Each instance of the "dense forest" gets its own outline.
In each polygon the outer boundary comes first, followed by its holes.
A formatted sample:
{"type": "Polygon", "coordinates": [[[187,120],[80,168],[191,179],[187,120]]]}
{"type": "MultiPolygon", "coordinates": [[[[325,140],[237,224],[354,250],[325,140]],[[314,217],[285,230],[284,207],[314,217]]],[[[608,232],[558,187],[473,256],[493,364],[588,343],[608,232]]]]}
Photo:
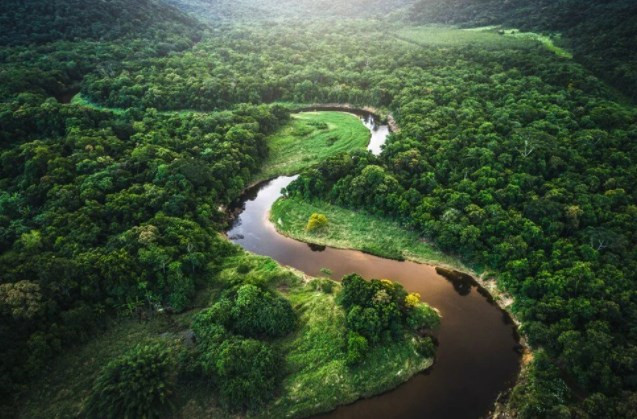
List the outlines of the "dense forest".
{"type": "MultiPolygon", "coordinates": [[[[509,398],[509,408],[520,417],[634,417],[637,407],[637,136],[637,110],[606,83],[634,99],[637,92],[634,47],[634,1],[587,2],[489,1],[355,3],[346,8],[339,2],[301,2],[291,21],[253,19],[249,25],[232,21],[250,19],[262,9],[277,17],[287,2],[263,2],[253,7],[244,2],[169,1],[100,1],[89,6],[83,0],[3,1],[0,7],[0,393],[4,415],[12,415],[21,396],[58,353],[100,335],[116,317],[142,317],[156,310],[177,314],[194,306],[198,293],[238,250],[219,234],[228,224],[226,209],[248,186],[268,156],[267,137],[290,119],[289,103],[348,103],[375,106],[392,112],[401,127],[378,157],[366,152],[343,153],[305,171],[285,192],[309,201],[320,200],[397,220],[443,250],[492,273],[515,300],[513,307],[535,356],[509,398]],[[494,25],[560,33],[577,60],[558,57],[540,44],[489,39],[489,43],[413,44],[393,36],[406,22],[337,19],[333,16],[361,17],[363,8],[375,16],[405,5],[404,18],[413,23],[443,22],[468,26],[494,25]],[[210,4],[223,5],[202,22],[193,18],[210,4]]],[[[186,375],[207,374],[219,383],[220,399],[235,408],[252,409],[273,396],[280,381],[280,358],[267,339],[289,335],[296,322],[288,302],[267,287],[233,283],[193,320],[192,328],[199,341],[186,375]],[[244,309],[256,317],[234,315],[244,309]]],[[[150,411],[148,405],[131,401],[142,411],[126,411],[109,381],[127,364],[143,365],[163,407],[162,385],[179,361],[171,350],[154,343],[137,347],[107,365],[95,386],[110,398],[91,398],[84,413],[113,408],[113,416],[150,411]]],[[[398,288],[389,320],[370,332],[364,325],[349,331],[352,363],[373,343],[409,327],[410,310],[398,288]]],[[[344,280],[362,289],[366,297],[339,297],[345,310],[375,310],[357,277],[344,280]]]]}
{"type": "Polygon", "coordinates": [[[527,30],[552,33],[556,35],[574,51],[576,59],[633,100],[637,100],[637,53],[634,46],[637,41],[637,3],[631,0],[567,0],[563,1],[545,0],[421,0],[412,5],[407,16],[412,22],[457,24],[468,27],[499,25],[527,30]]]}

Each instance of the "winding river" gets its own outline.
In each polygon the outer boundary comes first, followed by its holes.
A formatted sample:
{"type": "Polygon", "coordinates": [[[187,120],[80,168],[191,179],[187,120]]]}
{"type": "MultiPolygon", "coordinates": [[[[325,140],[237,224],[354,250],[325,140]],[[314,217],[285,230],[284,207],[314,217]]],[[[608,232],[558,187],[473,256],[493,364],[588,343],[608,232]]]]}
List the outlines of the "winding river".
{"type": "MultiPolygon", "coordinates": [[[[268,219],[268,212],[272,205],[281,195],[281,190],[296,178],[283,176],[259,185],[247,192],[242,201],[242,209],[228,235],[231,240],[251,252],[271,257],[282,264],[296,268],[312,276],[322,275],[320,268],[330,268],[335,280],[349,273],[355,272],[367,278],[388,278],[400,282],[407,290],[420,293],[424,301],[440,310],[443,322],[437,333],[439,343],[434,366],[393,390],[383,394],[340,407],[323,416],[333,418],[476,418],[487,416],[500,393],[511,387],[520,371],[520,356],[515,350],[518,346],[517,332],[508,314],[497,307],[473,279],[464,275],[453,275],[428,265],[384,259],[357,251],[309,245],[280,235],[268,219]]],[[[373,132],[368,148],[377,155],[389,132],[388,126],[375,124],[373,115],[363,114],[360,119],[373,132]]]]}

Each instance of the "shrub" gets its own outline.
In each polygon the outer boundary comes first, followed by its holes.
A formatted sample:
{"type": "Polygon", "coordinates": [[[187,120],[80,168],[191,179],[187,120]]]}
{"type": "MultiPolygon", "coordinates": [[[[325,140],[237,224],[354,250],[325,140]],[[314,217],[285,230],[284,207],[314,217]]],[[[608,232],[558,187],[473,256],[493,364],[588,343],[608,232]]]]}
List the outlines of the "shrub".
{"type": "Polygon", "coordinates": [[[246,274],[250,272],[251,270],[251,266],[246,263],[242,263],[237,266],[236,271],[240,274],[246,274]]]}
{"type": "Polygon", "coordinates": [[[310,217],[306,226],[306,231],[311,232],[316,230],[321,229],[328,225],[328,221],[327,217],[323,214],[313,213],[310,217]]]}
{"type": "Polygon", "coordinates": [[[198,339],[199,337],[199,330],[203,330],[208,324],[215,323],[230,328],[232,320],[231,311],[233,307],[233,302],[227,298],[222,298],[210,307],[199,312],[194,318],[192,326],[193,330],[198,339]]]}
{"type": "Polygon", "coordinates": [[[265,343],[251,339],[231,339],[224,342],[220,345],[215,365],[218,388],[221,401],[227,408],[235,410],[258,407],[272,398],[280,381],[283,362],[281,356],[265,343]]]}
{"type": "Polygon", "coordinates": [[[336,284],[335,282],[329,279],[321,278],[317,278],[319,279],[312,280],[310,284],[311,287],[315,290],[320,291],[327,294],[331,294],[333,291],[336,284]]]}
{"type": "Polygon", "coordinates": [[[347,325],[349,329],[367,338],[370,342],[374,343],[381,340],[382,326],[377,312],[372,308],[365,308],[358,306],[354,306],[349,311],[347,315],[347,325]]]}
{"type": "Polygon", "coordinates": [[[412,330],[427,329],[431,329],[437,327],[440,323],[440,318],[437,312],[425,303],[420,303],[409,310],[407,317],[407,324],[412,330]]]}
{"type": "Polygon", "coordinates": [[[354,332],[350,332],[348,336],[348,343],[346,363],[351,366],[359,364],[365,357],[366,353],[368,349],[368,342],[366,338],[354,332]]]}
{"type": "Polygon", "coordinates": [[[321,273],[327,276],[331,276],[333,273],[333,271],[328,268],[322,267],[320,270],[321,273]]]}
{"type": "Polygon", "coordinates": [[[232,309],[232,327],[235,332],[248,337],[257,337],[261,336],[276,337],[284,336],[292,331],[296,323],[296,315],[288,301],[275,293],[250,284],[239,287],[232,309]]]}
{"type": "Polygon", "coordinates": [[[176,358],[172,347],[164,342],[155,342],[150,344],[138,345],[125,354],[107,364],[100,373],[93,387],[87,405],[88,416],[105,418],[138,417],[152,418],[157,417],[165,410],[170,407],[169,398],[172,393],[176,378],[176,358]]]}
{"type": "Polygon", "coordinates": [[[404,303],[406,307],[411,308],[416,307],[420,302],[421,297],[419,293],[409,293],[405,299],[404,303]]]}
{"type": "Polygon", "coordinates": [[[375,292],[370,286],[370,284],[357,274],[351,274],[343,277],[342,282],[342,290],[338,298],[341,305],[347,309],[354,305],[360,305],[369,304],[375,292]]]}

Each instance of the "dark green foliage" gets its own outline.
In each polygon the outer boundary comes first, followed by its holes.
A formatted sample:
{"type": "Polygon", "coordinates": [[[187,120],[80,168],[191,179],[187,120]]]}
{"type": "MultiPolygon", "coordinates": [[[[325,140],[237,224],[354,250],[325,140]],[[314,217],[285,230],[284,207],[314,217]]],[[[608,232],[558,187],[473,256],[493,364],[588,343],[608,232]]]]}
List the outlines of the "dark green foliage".
{"type": "Polygon", "coordinates": [[[176,375],[176,361],[174,351],[168,342],[155,342],[136,346],[127,353],[112,361],[103,368],[94,385],[86,407],[86,414],[90,417],[108,418],[137,417],[155,418],[165,413],[170,406],[170,396],[175,385],[176,375]]]}
{"type": "Polygon", "coordinates": [[[519,386],[514,390],[511,396],[511,402],[522,418],[551,417],[570,417],[570,415],[565,415],[561,414],[567,402],[568,392],[568,388],[560,376],[559,370],[550,362],[545,352],[540,351],[535,354],[535,359],[534,363],[519,386]]]}
{"type": "Polygon", "coordinates": [[[250,284],[239,286],[236,290],[229,291],[210,307],[204,310],[197,315],[193,324],[193,328],[199,337],[198,328],[212,322],[220,325],[235,333],[248,337],[258,338],[263,337],[273,338],[285,336],[293,330],[296,324],[296,316],[288,300],[269,290],[250,284]]]}
{"type": "Polygon", "coordinates": [[[399,8],[411,4],[413,0],[352,0],[345,2],[337,0],[205,0],[165,0],[169,3],[197,16],[202,16],[207,20],[212,22],[225,21],[247,21],[251,23],[255,21],[279,19],[283,17],[295,19],[340,18],[382,17],[399,8]]]}
{"type": "Polygon", "coordinates": [[[3,0],[0,7],[0,44],[9,45],[50,42],[62,39],[68,40],[89,39],[102,41],[126,38],[151,38],[156,42],[152,47],[164,48],[164,54],[173,49],[183,49],[191,46],[193,39],[199,39],[198,29],[202,27],[197,21],[184,15],[175,9],[151,0],[138,0],[134,2],[123,0],[102,0],[90,3],[90,8],[83,0],[3,0]]]}
{"type": "MultiPolygon", "coordinates": [[[[8,286],[27,280],[38,286],[44,310],[29,316],[1,310],[0,345],[1,398],[11,394],[66,345],[89,338],[111,313],[146,315],[158,310],[181,311],[189,307],[198,287],[205,282],[224,257],[236,251],[216,233],[226,223],[220,208],[236,199],[266,155],[264,137],[288,117],[287,111],[277,106],[238,106],[232,111],[203,114],[188,113],[165,115],[149,109],[117,113],[61,104],[46,95],[63,92],[77,75],[88,71],[104,55],[121,59],[140,46],[133,43],[98,47],[83,42],[79,44],[58,43],[51,47],[37,47],[31,52],[35,58],[23,59],[26,46],[1,50],[7,57],[0,75],[10,77],[2,86],[0,121],[0,162],[0,281],[8,286]],[[22,68],[32,62],[60,85],[56,87],[36,74],[33,78],[21,79],[22,68]],[[68,73],[58,71],[68,57],[77,58],[81,65],[68,73]],[[49,49],[62,48],[45,60],[37,59],[49,49]]],[[[139,53],[140,60],[153,52],[139,53]]]]}
{"type": "MultiPolygon", "coordinates": [[[[441,72],[414,71],[410,78],[416,87],[405,87],[391,105],[397,109],[402,131],[393,135],[379,160],[354,154],[329,160],[310,170],[287,188],[286,194],[311,199],[319,198],[347,207],[388,215],[412,227],[445,251],[461,255],[466,260],[499,272],[500,284],[516,297],[516,308],[532,345],[545,348],[548,357],[580,392],[607,410],[637,391],[634,364],[637,336],[632,325],[637,309],[635,289],[636,198],[633,186],[637,180],[634,163],[637,159],[637,114],[633,108],[613,102],[598,82],[573,62],[564,61],[538,50],[484,50],[476,48],[460,48],[456,51],[467,60],[460,66],[450,62],[441,72]]],[[[435,49],[420,52],[422,60],[436,60],[435,49]]],[[[574,399],[568,397],[564,403],[574,412],[574,399]]]]}
{"type": "Polygon", "coordinates": [[[408,312],[406,322],[409,327],[414,330],[429,330],[434,329],[440,325],[440,316],[431,307],[423,305],[417,305],[408,312]]]}
{"type": "Polygon", "coordinates": [[[423,356],[428,357],[432,357],[435,355],[436,347],[434,342],[432,338],[427,336],[428,337],[418,338],[418,345],[417,349],[423,356]]]}
{"type": "MultiPolygon", "coordinates": [[[[379,158],[363,152],[340,155],[310,170],[289,187],[287,193],[390,216],[463,259],[499,272],[500,284],[516,297],[515,308],[533,347],[543,347],[546,357],[534,363],[536,382],[518,404],[527,416],[571,414],[634,417],[636,340],[636,207],[637,115],[634,108],[616,102],[602,83],[574,61],[558,58],[540,48],[463,46],[422,48],[394,42],[377,22],[335,22],[294,25],[249,25],[215,28],[199,44],[188,20],[157,3],[114,1],[88,5],[70,1],[3,1],[0,12],[0,267],[3,299],[0,303],[0,397],[11,397],[60,350],[89,337],[111,313],[149,314],[158,309],[188,309],[198,285],[207,281],[223,259],[235,251],[216,235],[225,223],[220,208],[234,201],[260,166],[267,153],[264,137],[289,117],[284,107],[255,105],[280,100],[303,102],[344,102],[390,108],[401,125],[379,158]],[[64,105],[79,88],[91,103],[64,105]],[[577,391],[563,390],[556,371],[577,391]],[[113,112],[97,110],[98,105],[120,107],[113,112]],[[215,112],[160,112],[189,109],[215,112]]],[[[525,29],[562,31],[579,59],[634,96],[634,1],[549,1],[467,2],[478,6],[467,16],[457,2],[447,2],[455,12],[450,22],[511,24],[525,29]]],[[[373,309],[381,325],[380,335],[370,324],[370,342],[399,336],[402,329],[431,323],[407,314],[395,291],[372,281],[369,289],[351,280],[353,287],[341,298],[345,308],[373,309]],[[383,289],[389,297],[372,300],[383,289]]],[[[196,328],[198,342],[209,341],[208,373],[214,375],[217,349],[235,330],[224,304],[235,306],[233,294],[196,328]]],[[[285,318],[286,309],[274,302],[266,312],[285,318]]],[[[260,333],[284,333],[269,323],[257,327],[260,333]]],[[[326,14],[358,6],[340,3],[326,14]]]]}
{"type": "Polygon", "coordinates": [[[565,39],[564,43],[574,51],[576,59],[612,84],[634,100],[637,99],[637,53],[634,46],[637,41],[637,3],[632,0],[565,0],[561,1],[547,0],[520,0],[516,1],[496,0],[421,0],[412,6],[408,16],[414,22],[434,22],[456,24],[467,26],[505,25],[540,32],[560,32],[565,39]]]}
{"type": "Polygon", "coordinates": [[[338,301],[346,311],[346,321],[348,332],[348,363],[352,365],[359,363],[363,358],[365,352],[362,348],[369,344],[374,345],[384,341],[402,339],[408,329],[414,330],[435,328],[439,323],[439,318],[436,312],[424,304],[419,302],[419,297],[415,296],[418,302],[414,303],[408,302],[407,293],[400,284],[387,280],[375,280],[367,281],[355,273],[343,277],[341,291],[337,297],[338,301]]]}
{"type": "Polygon", "coordinates": [[[334,289],[336,284],[333,280],[321,278],[317,278],[310,282],[311,286],[315,289],[322,292],[327,294],[331,294],[332,293],[334,289]]]}
{"type": "Polygon", "coordinates": [[[282,359],[270,345],[253,339],[230,339],[225,341],[219,346],[215,362],[215,372],[218,382],[218,389],[223,403],[231,410],[239,410],[258,407],[272,398],[282,375],[282,359]]]}
{"type": "Polygon", "coordinates": [[[346,361],[348,365],[353,366],[358,364],[364,360],[366,353],[368,349],[368,342],[366,338],[354,332],[349,332],[347,344],[347,357],[346,361]]]}
{"type": "Polygon", "coordinates": [[[250,337],[281,337],[290,333],[296,325],[296,316],[289,302],[285,299],[272,292],[253,285],[243,285],[237,291],[231,313],[232,317],[232,328],[236,333],[250,337]]]}
{"type": "Polygon", "coordinates": [[[193,320],[192,327],[197,342],[193,361],[195,373],[214,385],[224,406],[229,410],[238,411],[257,408],[272,398],[283,376],[283,359],[277,348],[269,343],[244,337],[283,337],[291,332],[296,323],[296,316],[287,300],[275,294],[271,291],[250,284],[241,286],[236,290],[230,290],[210,307],[199,312],[193,320]]]}
{"type": "Polygon", "coordinates": [[[377,343],[380,339],[383,330],[377,310],[371,307],[364,308],[355,304],[349,310],[347,316],[347,323],[348,329],[356,333],[369,339],[373,343],[377,343]]]}

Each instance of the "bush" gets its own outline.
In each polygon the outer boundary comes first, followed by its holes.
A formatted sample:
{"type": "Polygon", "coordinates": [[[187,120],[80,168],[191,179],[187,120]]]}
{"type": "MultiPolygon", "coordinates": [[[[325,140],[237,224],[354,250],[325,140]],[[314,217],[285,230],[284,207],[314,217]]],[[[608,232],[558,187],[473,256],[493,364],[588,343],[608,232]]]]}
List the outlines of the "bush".
{"type": "Polygon", "coordinates": [[[294,329],[296,322],[296,316],[289,302],[285,299],[267,290],[249,284],[239,287],[232,309],[232,327],[235,332],[248,337],[266,336],[271,337],[281,337],[286,335],[294,329]]]}
{"type": "Polygon", "coordinates": [[[374,343],[381,340],[382,326],[377,312],[372,308],[363,308],[359,306],[353,306],[347,315],[347,328],[367,338],[370,342],[374,343]]]}
{"type": "Polygon", "coordinates": [[[258,407],[272,398],[279,383],[283,364],[281,356],[265,343],[251,339],[232,339],[224,342],[220,345],[216,359],[216,376],[221,402],[229,409],[238,410],[258,407]]]}
{"type": "Polygon", "coordinates": [[[323,214],[313,213],[310,217],[306,226],[306,231],[311,232],[323,228],[328,225],[328,221],[327,217],[323,214]]]}
{"type": "Polygon", "coordinates": [[[334,281],[328,279],[322,278],[321,278],[310,281],[310,286],[315,290],[320,291],[327,294],[331,294],[333,291],[336,284],[334,281]]]}
{"type": "Polygon", "coordinates": [[[368,349],[368,342],[366,338],[354,332],[350,332],[348,336],[348,343],[346,363],[351,366],[359,364],[365,357],[366,353],[368,349]]]}
{"type": "Polygon", "coordinates": [[[222,298],[210,307],[199,312],[194,318],[192,327],[195,334],[199,339],[198,330],[203,330],[208,324],[215,323],[227,327],[231,327],[232,319],[231,312],[234,305],[230,299],[226,298],[222,298]]]}
{"type": "Polygon", "coordinates": [[[176,358],[172,347],[164,342],[155,342],[150,344],[138,345],[125,354],[107,364],[100,373],[92,389],[87,406],[88,416],[105,418],[138,417],[152,418],[157,417],[170,406],[169,399],[175,384],[176,376],[176,358]]]}
{"type": "Polygon", "coordinates": [[[432,329],[436,327],[440,324],[440,318],[437,312],[425,303],[420,303],[410,309],[407,316],[407,325],[413,330],[428,329],[432,329]]]}

